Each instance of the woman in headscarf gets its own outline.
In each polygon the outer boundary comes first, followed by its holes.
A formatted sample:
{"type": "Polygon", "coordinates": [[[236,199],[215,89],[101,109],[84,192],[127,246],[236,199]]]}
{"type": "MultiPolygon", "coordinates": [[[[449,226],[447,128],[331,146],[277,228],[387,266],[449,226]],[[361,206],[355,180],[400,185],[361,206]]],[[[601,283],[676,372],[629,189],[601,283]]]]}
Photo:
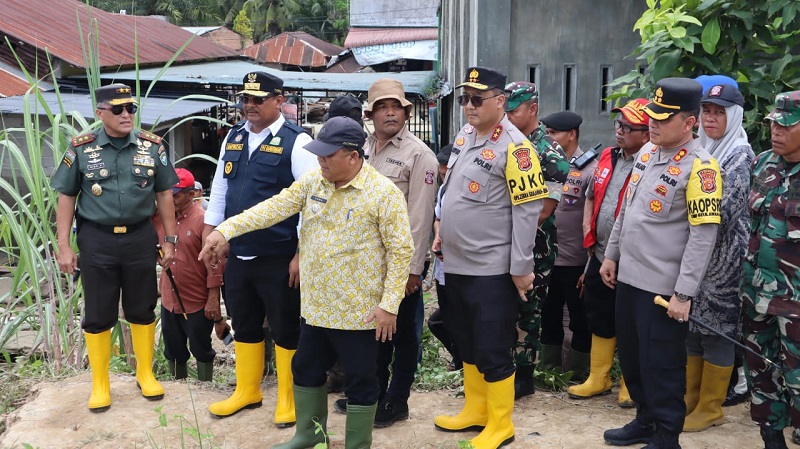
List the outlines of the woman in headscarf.
{"type": "MultiPolygon", "coordinates": [[[[715,248],[691,311],[691,316],[699,319],[736,340],[740,334],[739,323],[741,304],[738,293],[743,266],[743,259],[747,243],[749,220],[748,196],[750,184],[750,170],[754,155],[742,125],[743,115],[743,96],[736,86],[731,84],[715,84],[706,89],[701,102],[701,125],[698,133],[701,145],[718,161],[723,176],[723,196],[721,202],[721,223],[718,230],[715,248]]],[[[733,368],[735,349],[733,344],[709,331],[691,323],[687,341],[687,385],[686,400],[687,414],[683,431],[700,431],[724,422],[722,404],[725,399],[733,368]]]]}

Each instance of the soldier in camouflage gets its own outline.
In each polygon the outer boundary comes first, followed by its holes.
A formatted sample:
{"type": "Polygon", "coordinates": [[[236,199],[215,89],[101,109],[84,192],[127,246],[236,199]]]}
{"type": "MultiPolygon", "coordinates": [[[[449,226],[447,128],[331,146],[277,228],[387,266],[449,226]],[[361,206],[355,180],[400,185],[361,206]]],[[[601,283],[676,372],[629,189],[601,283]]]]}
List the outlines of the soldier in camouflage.
{"type": "Polygon", "coordinates": [[[745,259],[741,293],[743,301],[743,335],[748,346],[781,366],[781,370],[746,352],[746,375],[752,393],[751,418],[759,425],[766,449],[787,448],[782,431],[787,426],[800,427],[800,421],[800,340],[800,269],[800,154],[800,90],[781,94],[776,97],[775,108],[767,118],[771,123],[772,150],[761,153],[754,162],[753,182],[749,197],[751,218],[749,242],[745,259]]]}
{"type": "Polygon", "coordinates": [[[519,302],[518,328],[521,332],[515,347],[515,361],[517,368],[515,387],[515,399],[534,393],[533,378],[534,367],[539,361],[540,344],[541,306],[547,296],[552,271],[557,255],[557,243],[554,211],[560,200],[563,186],[569,174],[569,163],[563,150],[548,134],[544,125],[540,123],[538,115],[538,92],[534,83],[520,81],[507,84],[504,89],[506,96],[505,110],[510,121],[527,136],[538,153],[545,182],[549,190],[549,197],[544,200],[544,207],[539,219],[534,252],[534,289],[527,294],[528,302],[519,302]]]}

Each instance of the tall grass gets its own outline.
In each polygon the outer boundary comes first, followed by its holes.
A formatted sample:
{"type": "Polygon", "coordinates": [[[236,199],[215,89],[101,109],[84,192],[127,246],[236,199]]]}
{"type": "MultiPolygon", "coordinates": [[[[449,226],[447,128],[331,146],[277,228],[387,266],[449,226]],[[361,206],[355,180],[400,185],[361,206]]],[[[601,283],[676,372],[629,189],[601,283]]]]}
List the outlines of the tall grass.
{"type": "MultiPolygon", "coordinates": [[[[83,303],[82,284],[59,271],[55,251],[57,246],[55,219],[57,192],[49,187],[49,174],[45,161],[53,161],[57,167],[74,136],[99,128],[100,121],[91,122],[76,111],[67,111],[61,97],[58,80],[54,75],[53,64],[47,54],[50,70],[47,81],[54,86],[58,104],[51,110],[39,89],[41,81],[37,74],[29,73],[7,39],[4,44],[10,49],[31,86],[24,96],[23,122],[21,127],[11,127],[0,121],[0,167],[6,167],[4,179],[0,177],[0,251],[7,259],[7,268],[11,274],[9,291],[0,295],[0,354],[7,362],[13,359],[10,348],[31,340],[31,353],[42,356],[55,371],[67,368],[83,368],[84,352],[80,320],[83,303]]],[[[81,41],[88,85],[94,102],[94,89],[100,86],[99,47],[99,27],[90,10],[87,37],[81,41]]],[[[118,324],[113,330],[112,336],[117,353],[130,354],[131,345],[125,328],[118,324]]],[[[138,70],[138,43],[135,48],[137,101],[144,107],[156,81],[152,82],[144,96],[140,96],[138,70]]],[[[169,132],[189,120],[201,119],[224,125],[224,121],[209,117],[187,117],[170,127],[169,132]]],[[[124,370],[130,370],[133,359],[113,360],[111,366],[124,370]]],[[[193,35],[164,66],[156,80],[175,60],[191,41],[193,35]]],[[[175,100],[171,105],[189,99],[221,100],[213,96],[192,95],[175,100]]],[[[202,158],[216,163],[216,159],[203,155],[189,155],[177,161],[193,158],[202,158]]],[[[74,232],[71,236],[71,244],[77,252],[74,232]]],[[[79,33],[84,36],[83,27],[78,16],[79,33]]],[[[136,126],[140,127],[140,116],[136,115],[136,126]]]]}

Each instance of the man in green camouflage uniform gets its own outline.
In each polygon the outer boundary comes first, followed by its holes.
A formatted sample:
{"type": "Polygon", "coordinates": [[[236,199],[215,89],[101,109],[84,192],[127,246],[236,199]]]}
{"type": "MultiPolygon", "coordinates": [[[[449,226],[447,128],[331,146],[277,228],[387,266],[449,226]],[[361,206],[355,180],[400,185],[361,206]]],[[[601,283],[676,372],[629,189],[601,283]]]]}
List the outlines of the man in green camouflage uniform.
{"type": "Polygon", "coordinates": [[[754,162],[753,181],[749,199],[751,217],[750,236],[745,261],[741,292],[743,303],[743,335],[748,346],[779,365],[768,366],[762,359],[745,352],[746,373],[749,386],[752,393],[751,418],[759,425],[766,449],[787,448],[782,431],[787,426],[800,426],[800,314],[800,194],[800,94],[800,90],[777,95],[774,111],[766,118],[771,121],[772,150],[761,153],[754,162]]]}
{"type": "Polygon", "coordinates": [[[527,136],[538,153],[545,182],[550,192],[540,216],[534,251],[534,271],[535,277],[533,288],[527,295],[528,302],[520,302],[520,311],[517,325],[521,332],[515,347],[515,361],[517,368],[515,383],[515,399],[534,393],[533,378],[534,367],[538,362],[538,354],[541,347],[539,339],[541,320],[541,306],[547,296],[551,273],[557,254],[557,243],[554,211],[560,200],[563,187],[569,173],[569,163],[563,150],[547,133],[544,125],[539,122],[538,113],[538,92],[534,83],[526,82],[512,82],[505,86],[506,101],[505,110],[510,121],[527,136]]]}

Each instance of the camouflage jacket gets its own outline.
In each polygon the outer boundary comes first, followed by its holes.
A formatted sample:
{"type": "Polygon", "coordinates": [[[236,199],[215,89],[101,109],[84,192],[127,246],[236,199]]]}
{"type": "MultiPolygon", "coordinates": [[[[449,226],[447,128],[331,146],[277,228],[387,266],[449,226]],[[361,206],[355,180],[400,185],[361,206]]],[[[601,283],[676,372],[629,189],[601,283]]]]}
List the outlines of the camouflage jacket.
{"type": "MultiPolygon", "coordinates": [[[[570,165],[565,153],[558,143],[556,142],[548,135],[544,124],[540,123],[539,127],[535,129],[528,138],[539,155],[541,168],[544,176],[545,183],[549,190],[549,198],[559,202],[561,197],[562,190],[570,171],[570,165]]],[[[555,232],[555,212],[546,221],[541,224],[540,228],[546,232],[555,232]]]]}
{"type": "Polygon", "coordinates": [[[759,155],[754,162],[752,187],[748,199],[751,216],[749,241],[744,266],[741,295],[746,305],[754,306],[758,313],[787,317],[800,317],[800,223],[800,164],[791,165],[770,150],[759,155]]]}

